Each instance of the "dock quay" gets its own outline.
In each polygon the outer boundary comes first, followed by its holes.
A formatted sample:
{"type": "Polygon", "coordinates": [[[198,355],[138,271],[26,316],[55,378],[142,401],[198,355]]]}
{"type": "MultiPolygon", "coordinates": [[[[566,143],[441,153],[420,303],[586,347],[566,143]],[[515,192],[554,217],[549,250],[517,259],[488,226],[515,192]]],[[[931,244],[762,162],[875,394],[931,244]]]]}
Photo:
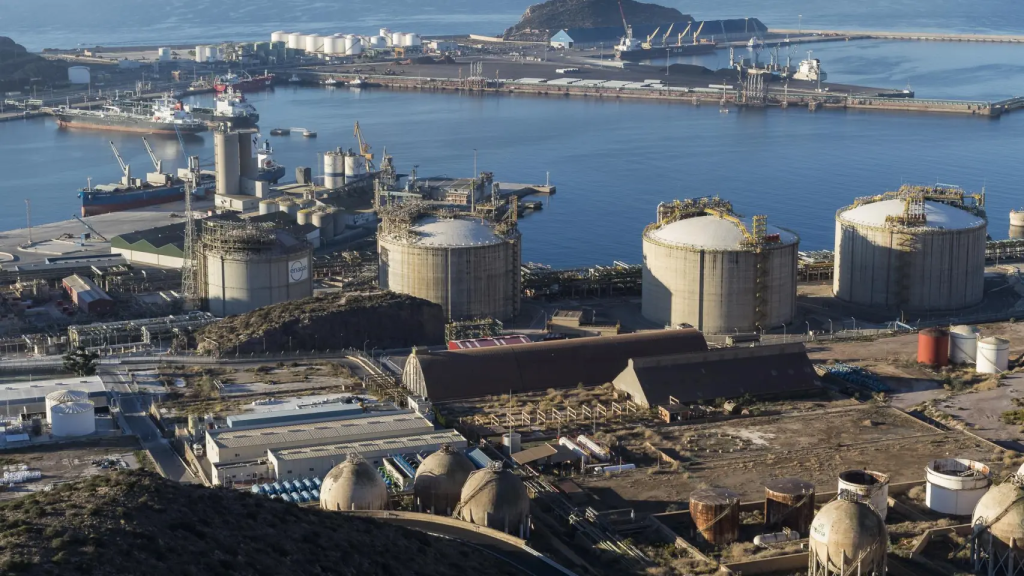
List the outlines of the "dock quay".
{"type": "Polygon", "coordinates": [[[911,40],[924,41],[963,42],[1013,43],[1024,43],[1024,35],[973,34],[959,33],[913,32],[885,31],[841,30],[783,29],[773,29],[769,32],[775,36],[796,35],[800,36],[815,35],[822,37],[833,37],[867,39],[911,40]]]}

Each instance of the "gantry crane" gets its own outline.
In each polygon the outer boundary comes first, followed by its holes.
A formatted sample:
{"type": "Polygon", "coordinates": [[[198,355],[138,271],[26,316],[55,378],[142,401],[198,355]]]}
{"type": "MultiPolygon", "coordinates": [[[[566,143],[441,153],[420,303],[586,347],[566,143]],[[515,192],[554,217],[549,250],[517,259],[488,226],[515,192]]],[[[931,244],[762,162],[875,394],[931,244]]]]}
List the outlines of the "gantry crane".
{"type": "Polygon", "coordinates": [[[146,138],[142,137],[145,147],[150,157],[154,167],[156,173],[162,173],[162,161],[157,158],[151,146],[146,138]]]}

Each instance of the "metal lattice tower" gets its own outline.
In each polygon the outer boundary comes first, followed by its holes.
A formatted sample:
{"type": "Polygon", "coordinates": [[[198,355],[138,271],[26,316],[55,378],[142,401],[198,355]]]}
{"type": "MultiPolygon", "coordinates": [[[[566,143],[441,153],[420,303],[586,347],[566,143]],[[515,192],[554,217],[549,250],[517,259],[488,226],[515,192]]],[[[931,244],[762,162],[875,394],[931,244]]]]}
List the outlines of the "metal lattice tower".
{"type": "Polygon", "coordinates": [[[196,224],[192,209],[192,197],[200,178],[199,161],[198,156],[189,156],[188,161],[189,176],[185,184],[185,224],[182,277],[182,292],[187,300],[198,301],[200,296],[196,279],[196,272],[198,268],[195,233],[196,224]]]}

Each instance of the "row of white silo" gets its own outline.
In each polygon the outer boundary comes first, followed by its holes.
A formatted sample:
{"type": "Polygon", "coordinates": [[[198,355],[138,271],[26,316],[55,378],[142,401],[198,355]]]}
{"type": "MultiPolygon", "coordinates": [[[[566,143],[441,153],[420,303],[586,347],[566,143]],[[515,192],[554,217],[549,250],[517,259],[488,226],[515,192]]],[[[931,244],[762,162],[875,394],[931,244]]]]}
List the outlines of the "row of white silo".
{"type": "Polygon", "coordinates": [[[221,60],[220,48],[218,46],[208,45],[197,45],[195,52],[195,61],[200,63],[215,62],[221,60]]]}
{"type": "Polygon", "coordinates": [[[390,47],[414,47],[422,45],[422,38],[416,33],[393,32],[383,27],[378,35],[370,36],[363,36],[339,33],[331,35],[305,34],[294,32],[276,31],[271,33],[271,42],[285,42],[288,48],[302,50],[310,54],[320,54],[338,56],[362,54],[366,48],[381,50],[390,47]]]}

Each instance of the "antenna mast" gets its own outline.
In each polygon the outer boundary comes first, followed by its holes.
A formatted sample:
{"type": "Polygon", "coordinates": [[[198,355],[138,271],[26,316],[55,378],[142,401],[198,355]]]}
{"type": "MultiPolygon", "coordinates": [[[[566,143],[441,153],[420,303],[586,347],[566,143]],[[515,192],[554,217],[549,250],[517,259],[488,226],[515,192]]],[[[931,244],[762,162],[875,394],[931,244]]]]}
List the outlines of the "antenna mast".
{"type": "Polygon", "coordinates": [[[185,226],[182,275],[182,291],[186,300],[198,306],[200,302],[200,296],[196,276],[198,266],[195,233],[196,223],[192,208],[192,197],[200,178],[199,161],[198,156],[190,156],[188,160],[188,178],[185,183],[185,226]]]}

